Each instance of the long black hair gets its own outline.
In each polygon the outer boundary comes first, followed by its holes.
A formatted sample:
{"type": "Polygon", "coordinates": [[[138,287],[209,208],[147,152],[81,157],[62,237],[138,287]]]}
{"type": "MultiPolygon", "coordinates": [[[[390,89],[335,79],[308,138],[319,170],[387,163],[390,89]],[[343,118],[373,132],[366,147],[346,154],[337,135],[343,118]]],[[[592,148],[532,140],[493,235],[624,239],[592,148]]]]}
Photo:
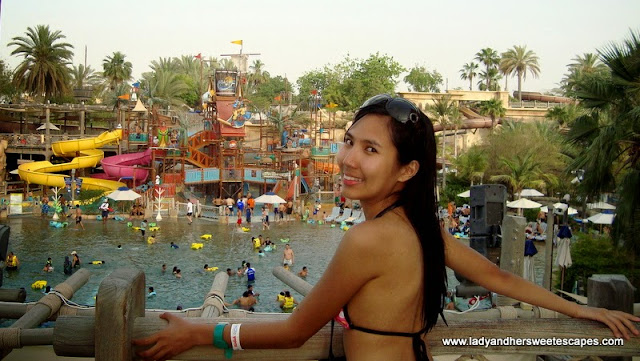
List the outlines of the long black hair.
{"type": "MultiPolygon", "coordinates": [[[[395,120],[389,122],[389,129],[393,143],[397,150],[399,163],[404,166],[415,159],[419,164],[418,171],[405,185],[399,196],[399,201],[403,208],[420,241],[423,258],[423,327],[428,331],[437,323],[438,315],[442,316],[444,321],[443,309],[447,288],[447,281],[445,265],[445,248],[437,213],[436,192],[436,144],[432,121],[422,112],[415,107],[420,119],[414,123],[410,121],[405,123],[395,120]]],[[[390,116],[385,107],[386,103],[377,103],[359,109],[354,118],[354,123],[369,113],[390,116]]]]}

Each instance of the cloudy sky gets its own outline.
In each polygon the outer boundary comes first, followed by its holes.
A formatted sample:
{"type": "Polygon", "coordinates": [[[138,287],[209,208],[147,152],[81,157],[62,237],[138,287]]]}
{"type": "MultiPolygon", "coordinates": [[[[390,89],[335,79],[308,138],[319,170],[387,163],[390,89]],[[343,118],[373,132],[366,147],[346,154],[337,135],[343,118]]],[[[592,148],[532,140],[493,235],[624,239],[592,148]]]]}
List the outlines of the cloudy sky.
{"type": "MultiPolygon", "coordinates": [[[[272,75],[286,75],[292,82],[307,71],[338,63],[347,56],[363,59],[376,52],[389,55],[408,69],[417,64],[439,72],[447,79],[449,88],[468,88],[468,82],[461,80],[459,71],[481,48],[490,47],[502,52],[515,45],[525,45],[540,57],[541,76],[537,79],[528,76],[523,88],[529,91],[546,91],[556,87],[566,71],[566,67],[577,54],[597,51],[613,41],[619,42],[628,36],[630,29],[640,32],[640,0],[603,0],[471,1],[452,0],[378,1],[235,0],[231,1],[207,0],[112,0],[106,1],[84,0],[5,0],[1,2],[0,25],[0,57],[14,67],[21,59],[9,55],[15,47],[7,45],[13,37],[23,36],[28,27],[44,24],[62,32],[75,49],[74,64],[84,63],[84,50],[87,45],[87,64],[100,71],[102,60],[115,51],[122,51],[132,63],[135,77],[148,70],[150,62],[159,58],[201,53],[206,57],[237,52],[240,48],[229,41],[243,39],[245,52],[257,53],[272,75]]],[[[406,86],[401,80],[396,90],[406,90],[406,86]]],[[[512,91],[516,80],[510,81],[509,87],[512,91]]]]}

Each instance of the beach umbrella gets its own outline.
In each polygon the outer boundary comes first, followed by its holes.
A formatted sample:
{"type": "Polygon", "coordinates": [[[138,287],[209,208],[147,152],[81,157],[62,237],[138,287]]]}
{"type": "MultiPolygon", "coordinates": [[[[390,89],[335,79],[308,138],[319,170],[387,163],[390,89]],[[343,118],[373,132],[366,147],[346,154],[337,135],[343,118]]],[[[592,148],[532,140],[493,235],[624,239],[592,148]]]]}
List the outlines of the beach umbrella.
{"type": "Polygon", "coordinates": [[[525,198],[521,198],[519,199],[511,202],[507,202],[507,206],[511,208],[516,208],[520,209],[522,208],[527,209],[540,208],[542,205],[539,203],[530,200],[525,198]]]}
{"type": "Polygon", "coordinates": [[[271,204],[275,204],[286,203],[286,201],[274,193],[272,192],[268,192],[254,199],[256,203],[271,204]]]}
{"type": "Polygon", "coordinates": [[[524,189],[519,193],[520,197],[540,197],[544,196],[544,194],[534,189],[524,189]]]}
{"type": "Polygon", "coordinates": [[[598,213],[598,214],[592,216],[587,218],[588,221],[595,224],[602,224],[611,225],[615,216],[615,214],[598,213]]]}
{"type": "Polygon", "coordinates": [[[49,128],[51,130],[61,130],[53,124],[51,123],[47,123],[43,124],[35,130],[46,130],[44,129],[49,128]]]}
{"type": "Polygon", "coordinates": [[[557,236],[558,236],[557,247],[558,252],[555,263],[561,268],[561,291],[563,288],[565,270],[572,265],[572,261],[571,257],[570,248],[571,243],[570,240],[572,236],[571,232],[568,226],[564,225],[560,229],[557,236]]]}
{"type": "Polygon", "coordinates": [[[595,203],[590,203],[586,206],[591,209],[611,210],[617,209],[616,208],[616,207],[608,203],[604,202],[599,202],[595,203]]]}
{"type": "Polygon", "coordinates": [[[533,256],[538,253],[537,249],[534,244],[532,239],[526,239],[525,242],[524,259],[523,278],[528,280],[535,284],[536,283],[533,256]]]}
{"type": "MultiPolygon", "coordinates": [[[[568,215],[574,215],[578,214],[578,212],[575,208],[571,207],[569,207],[568,210],[568,215]]],[[[566,205],[565,205],[561,203],[556,203],[555,205],[554,203],[554,208],[560,208],[564,209],[566,205]],[[562,205],[560,206],[555,206],[557,205],[562,205]]],[[[549,207],[545,206],[540,209],[540,210],[545,213],[548,213],[548,208],[549,207]]]]}
{"type": "Polygon", "coordinates": [[[116,201],[132,201],[136,199],[141,197],[141,195],[130,189],[126,187],[121,187],[109,194],[107,197],[116,201]]]}
{"type": "Polygon", "coordinates": [[[466,198],[470,198],[470,190],[467,190],[459,194],[456,195],[459,197],[466,198]]]}

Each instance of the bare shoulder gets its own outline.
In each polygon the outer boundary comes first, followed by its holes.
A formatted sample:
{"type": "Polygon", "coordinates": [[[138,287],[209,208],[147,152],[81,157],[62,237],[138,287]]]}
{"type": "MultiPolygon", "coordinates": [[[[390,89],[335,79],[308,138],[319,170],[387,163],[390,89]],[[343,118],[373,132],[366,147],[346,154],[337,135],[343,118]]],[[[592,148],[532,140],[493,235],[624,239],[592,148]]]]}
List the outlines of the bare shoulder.
{"type": "Polygon", "coordinates": [[[388,244],[392,241],[395,245],[406,241],[411,242],[415,236],[413,229],[401,216],[395,215],[390,215],[384,218],[369,220],[350,228],[344,235],[343,242],[372,253],[384,253],[388,252],[388,244]]]}

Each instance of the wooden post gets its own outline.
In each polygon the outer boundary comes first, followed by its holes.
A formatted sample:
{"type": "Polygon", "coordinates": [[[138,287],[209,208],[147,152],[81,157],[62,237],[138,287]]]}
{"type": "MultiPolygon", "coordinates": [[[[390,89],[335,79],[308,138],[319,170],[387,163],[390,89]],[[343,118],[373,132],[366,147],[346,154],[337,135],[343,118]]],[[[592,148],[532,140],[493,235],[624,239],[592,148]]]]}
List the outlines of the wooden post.
{"type": "Polygon", "coordinates": [[[550,291],[552,286],[551,281],[552,277],[553,259],[553,251],[554,229],[554,209],[553,205],[548,205],[547,221],[547,225],[545,245],[545,264],[543,280],[543,288],[544,288],[550,291]]]}
{"type": "Polygon", "coordinates": [[[624,275],[608,274],[594,274],[588,280],[588,290],[587,294],[588,300],[588,306],[605,308],[611,310],[617,310],[629,313],[633,313],[634,289],[630,282],[624,275]]]}
{"type": "Polygon", "coordinates": [[[133,351],[131,343],[131,338],[134,318],[145,316],[145,274],[139,269],[123,268],[115,271],[105,278],[101,284],[97,296],[95,324],[95,356],[97,361],[108,361],[129,360],[133,359],[133,351]]]}
{"type": "MultiPolygon", "coordinates": [[[[62,304],[62,300],[55,294],[49,294],[41,298],[41,299],[35,306],[21,317],[12,325],[6,329],[0,330],[0,336],[1,346],[0,359],[6,357],[14,347],[20,347],[20,341],[14,337],[19,336],[14,329],[27,329],[36,327],[46,320],[52,315],[57,312],[62,304]]],[[[64,282],[56,286],[54,289],[68,299],[72,298],[73,294],[88,281],[90,272],[85,269],[80,269],[64,282]]]]}
{"type": "Polygon", "coordinates": [[[24,302],[26,299],[26,291],[23,287],[19,289],[0,289],[0,301],[7,302],[24,302]]]}
{"type": "Polygon", "coordinates": [[[49,161],[52,154],[51,142],[50,127],[50,110],[48,105],[45,105],[45,161],[49,161]]]}
{"type": "Polygon", "coordinates": [[[206,296],[203,306],[202,318],[213,318],[220,317],[223,312],[224,304],[223,302],[228,282],[229,277],[226,272],[219,272],[215,277],[209,292],[206,296]]]}
{"type": "Polygon", "coordinates": [[[311,290],[313,286],[299,277],[293,273],[284,269],[282,266],[277,266],[272,269],[272,274],[293,289],[304,296],[306,296],[311,290]]]}
{"type": "Polygon", "coordinates": [[[85,106],[83,101],[82,108],[82,109],[79,114],[79,132],[81,137],[84,137],[85,131],[85,106]]]}
{"type": "MultiPolygon", "coordinates": [[[[513,216],[506,216],[503,221],[502,230],[502,237],[500,263],[500,268],[521,277],[523,273],[525,233],[526,221],[525,217],[513,216]]],[[[498,306],[503,306],[516,304],[519,301],[499,294],[496,302],[498,306]]]]}
{"type": "MultiPolygon", "coordinates": [[[[594,274],[588,280],[587,305],[591,307],[599,307],[611,310],[617,310],[633,314],[634,288],[626,277],[627,276],[616,274],[594,274]]],[[[631,357],[616,356],[603,358],[606,361],[631,361],[631,357]]]]}

